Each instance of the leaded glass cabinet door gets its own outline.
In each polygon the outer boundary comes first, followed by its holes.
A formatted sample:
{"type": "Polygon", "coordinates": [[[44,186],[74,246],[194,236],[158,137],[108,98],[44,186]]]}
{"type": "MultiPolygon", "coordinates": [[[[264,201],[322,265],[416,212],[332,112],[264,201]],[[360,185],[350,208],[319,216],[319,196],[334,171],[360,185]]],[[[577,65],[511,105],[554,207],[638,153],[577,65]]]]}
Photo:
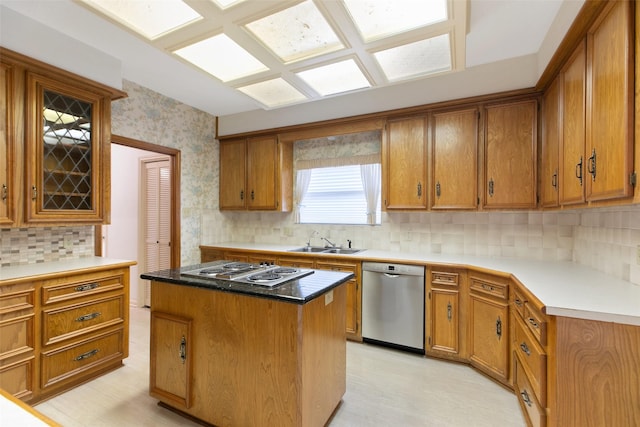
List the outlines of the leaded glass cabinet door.
{"type": "Polygon", "coordinates": [[[30,223],[42,222],[46,223],[57,222],[98,223],[103,222],[103,192],[109,181],[104,180],[107,168],[103,165],[104,151],[109,142],[102,140],[109,131],[104,129],[103,110],[105,105],[104,96],[76,87],[67,87],[59,82],[36,75],[28,75],[28,99],[27,168],[26,220],[30,223]]]}

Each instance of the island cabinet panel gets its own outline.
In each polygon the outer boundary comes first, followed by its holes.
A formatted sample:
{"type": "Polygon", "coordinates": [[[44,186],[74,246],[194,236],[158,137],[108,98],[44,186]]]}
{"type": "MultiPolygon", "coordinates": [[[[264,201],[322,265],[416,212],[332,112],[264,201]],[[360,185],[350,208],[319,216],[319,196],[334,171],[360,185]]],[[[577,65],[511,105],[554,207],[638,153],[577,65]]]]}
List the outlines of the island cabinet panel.
{"type": "Polygon", "coordinates": [[[187,408],[191,407],[192,364],[193,354],[191,329],[192,323],[191,319],[171,315],[163,312],[153,311],[151,315],[150,334],[151,338],[150,345],[150,395],[159,399],[169,401],[181,408],[187,408]]]}
{"type": "Polygon", "coordinates": [[[633,169],[634,63],[634,36],[633,13],[635,2],[620,1],[609,3],[587,35],[587,91],[586,140],[587,171],[586,178],[586,198],[591,201],[633,196],[633,187],[629,179],[633,169]]]}
{"type": "Polygon", "coordinates": [[[349,339],[358,341],[362,340],[360,321],[361,305],[360,291],[361,275],[361,264],[345,262],[340,260],[329,261],[317,260],[315,264],[315,268],[328,270],[348,272],[353,273],[355,276],[346,283],[346,332],[349,339]]]}
{"type": "Polygon", "coordinates": [[[510,386],[509,357],[510,340],[509,335],[509,320],[508,299],[509,282],[502,278],[473,272],[469,276],[469,327],[468,331],[469,337],[469,360],[472,365],[501,382],[510,386]]]}
{"type": "Polygon", "coordinates": [[[425,330],[427,335],[425,341],[427,345],[426,353],[430,356],[441,357],[456,360],[466,360],[466,329],[465,325],[466,317],[466,270],[449,270],[435,267],[429,272],[427,285],[426,326],[425,330]]]}
{"type": "MultiPolygon", "coordinates": [[[[176,373],[190,375],[191,403],[188,407],[160,394],[154,395],[167,405],[213,425],[290,426],[324,426],[346,390],[346,350],[344,308],[346,293],[346,286],[340,286],[303,305],[245,295],[152,281],[152,313],[192,320],[191,339],[187,343],[191,366],[187,373],[177,369],[176,373]]],[[[161,365],[156,365],[151,384],[170,374],[160,371],[161,365]]],[[[167,369],[176,369],[168,362],[167,369]]],[[[152,360],[159,357],[152,354],[152,360]]]]}
{"type": "Polygon", "coordinates": [[[430,117],[431,155],[431,209],[476,209],[478,204],[477,182],[478,158],[478,132],[479,112],[477,108],[435,113],[430,117]]]}
{"type": "Polygon", "coordinates": [[[220,176],[219,193],[221,210],[256,210],[289,212],[292,208],[293,184],[293,143],[281,143],[276,135],[261,137],[225,140],[220,142],[220,176]]]}
{"type": "Polygon", "coordinates": [[[27,401],[33,397],[35,372],[35,290],[33,282],[0,287],[0,387],[17,397],[27,401]]]}
{"type": "Polygon", "coordinates": [[[536,178],[537,152],[537,117],[538,103],[536,99],[485,106],[485,125],[483,201],[483,207],[487,209],[531,209],[536,207],[537,182],[536,178]]]}
{"type": "Polygon", "coordinates": [[[384,208],[388,210],[399,209],[427,209],[427,122],[425,116],[389,120],[386,125],[386,133],[383,139],[382,154],[384,208]]]}

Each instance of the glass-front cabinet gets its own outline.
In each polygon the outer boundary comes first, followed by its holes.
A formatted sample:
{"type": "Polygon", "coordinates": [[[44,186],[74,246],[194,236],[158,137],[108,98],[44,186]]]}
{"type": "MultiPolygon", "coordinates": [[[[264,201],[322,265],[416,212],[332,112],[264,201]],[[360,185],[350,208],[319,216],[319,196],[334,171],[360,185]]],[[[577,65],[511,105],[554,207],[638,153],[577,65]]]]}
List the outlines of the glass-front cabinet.
{"type": "Polygon", "coordinates": [[[74,86],[68,86],[61,82],[36,74],[28,74],[27,79],[26,158],[33,160],[26,163],[25,213],[27,223],[58,222],[62,219],[66,222],[102,223],[105,215],[104,203],[108,194],[108,171],[104,159],[108,159],[109,137],[104,118],[104,109],[108,107],[109,99],[100,94],[74,86]]]}

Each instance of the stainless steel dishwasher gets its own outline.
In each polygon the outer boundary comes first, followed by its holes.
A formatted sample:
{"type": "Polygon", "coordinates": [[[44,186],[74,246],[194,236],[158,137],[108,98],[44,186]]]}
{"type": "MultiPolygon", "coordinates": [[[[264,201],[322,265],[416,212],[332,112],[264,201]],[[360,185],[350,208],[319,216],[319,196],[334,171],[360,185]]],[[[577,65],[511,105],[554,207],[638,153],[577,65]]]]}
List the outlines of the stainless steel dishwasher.
{"type": "Polygon", "coordinates": [[[362,263],[362,331],[363,341],[396,347],[424,354],[424,344],[425,270],[424,266],[367,262],[362,263]]]}

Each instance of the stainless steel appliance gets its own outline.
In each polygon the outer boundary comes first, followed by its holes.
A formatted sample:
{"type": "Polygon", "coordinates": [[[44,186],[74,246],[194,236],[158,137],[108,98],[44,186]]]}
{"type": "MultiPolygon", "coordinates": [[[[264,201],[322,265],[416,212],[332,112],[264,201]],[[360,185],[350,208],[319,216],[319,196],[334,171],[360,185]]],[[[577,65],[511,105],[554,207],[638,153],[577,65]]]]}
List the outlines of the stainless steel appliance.
{"type": "Polygon", "coordinates": [[[362,267],[362,333],[364,341],[392,346],[424,354],[424,344],[425,270],[424,266],[363,262],[362,267]]]}
{"type": "Polygon", "coordinates": [[[273,264],[265,263],[252,263],[221,261],[197,269],[181,272],[182,275],[208,279],[233,281],[240,283],[251,284],[272,287],[291,280],[296,279],[312,274],[314,271],[310,269],[306,269],[289,267],[281,267],[273,264]]]}

